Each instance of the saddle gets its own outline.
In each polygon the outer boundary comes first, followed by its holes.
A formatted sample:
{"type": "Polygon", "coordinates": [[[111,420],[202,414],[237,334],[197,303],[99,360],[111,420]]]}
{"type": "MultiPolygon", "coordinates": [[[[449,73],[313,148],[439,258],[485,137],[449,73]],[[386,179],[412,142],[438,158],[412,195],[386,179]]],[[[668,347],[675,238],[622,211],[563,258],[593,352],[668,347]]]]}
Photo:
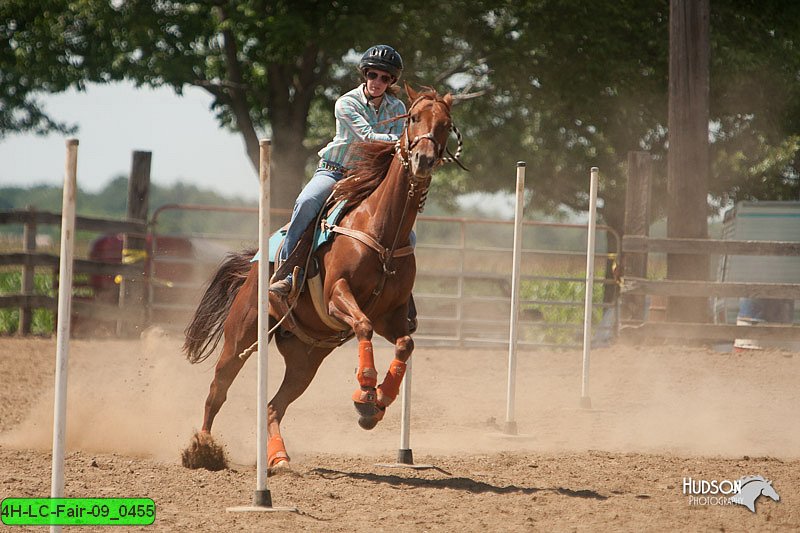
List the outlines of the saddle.
{"type": "MultiPolygon", "coordinates": [[[[341,227],[336,224],[349,209],[345,200],[328,203],[322,211],[325,215],[318,218],[317,223],[310,224],[286,260],[280,264],[276,263],[285,240],[288,225],[275,232],[270,238],[268,260],[276,265],[272,280],[283,279],[292,273],[292,286],[288,298],[284,300],[270,293],[270,303],[276,311],[278,316],[285,317],[283,328],[311,346],[336,347],[350,339],[354,334],[348,325],[329,315],[325,307],[322,289],[323,284],[320,273],[312,254],[324,244],[328,242],[338,233],[357,240],[373,249],[384,262],[384,270],[388,259],[414,254],[414,249],[410,245],[393,250],[385,248],[373,237],[361,231],[341,227]],[[292,305],[287,302],[295,302],[304,287],[307,287],[316,312],[322,322],[337,333],[325,340],[315,339],[304,332],[291,314],[292,305]],[[301,268],[304,268],[304,279],[299,274],[301,268]]],[[[373,300],[377,298],[382,289],[386,274],[373,294],[373,300]]],[[[260,249],[251,261],[258,261],[262,255],[260,249]]]]}
{"type": "MultiPolygon", "coordinates": [[[[346,211],[346,201],[328,203],[323,210],[324,216],[318,218],[317,223],[311,223],[306,229],[295,247],[285,261],[279,262],[280,253],[285,241],[288,224],[273,233],[269,240],[268,261],[275,264],[275,270],[271,280],[283,279],[292,273],[292,287],[286,300],[274,297],[270,293],[270,302],[279,316],[287,317],[282,325],[284,331],[292,333],[308,345],[337,347],[353,336],[349,326],[328,314],[324,304],[323,285],[321,274],[315,260],[311,255],[318,249],[333,238],[335,233],[332,229],[341,218],[346,211]],[[322,341],[313,338],[304,332],[294,319],[289,302],[294,302],[305,288],[308,292],[317,314],[322,322],[336,332],[334,340],[322,341]]],[[[260,249],[250,261],[260,261],[262,251],[260,249]]]]}
{"type": "MultiPolygon", "coordinates": [[[[319,227],[313,223],[308,226],[295,247],[284,262],[277,264],[273,279],[285,278],[291,271],[294,265],[304,264],[307,257],[332,238],[335,233],[329,229],[338,222],[346,211],[346,201],[332,203],[323,208],[326,215],[322,217],[319,227]]],[[[270,236],[269,243],[268,259],[270,263],[277,263],[288,229],[288,223],[270,236]]],[[[260,249],[251,261],[260,261],[262,251],[260,249]]]]}

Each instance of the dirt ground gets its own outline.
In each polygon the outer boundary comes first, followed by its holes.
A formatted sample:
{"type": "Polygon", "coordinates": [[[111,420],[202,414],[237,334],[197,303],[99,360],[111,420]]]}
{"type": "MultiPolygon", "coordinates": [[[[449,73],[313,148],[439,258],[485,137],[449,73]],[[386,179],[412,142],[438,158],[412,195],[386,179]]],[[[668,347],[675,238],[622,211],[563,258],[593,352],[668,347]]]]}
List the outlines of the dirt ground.
{"type": "MultiPolygon", "coordinates": [[[[707,349],[676,347],[640,348],[617,346],[592,351],[590,389],[592,409],[580,409],[581,353],[573,351],[531,351],[519,352],[516,413],[520,437],[504,437],[500,431],[506,412],[507,352],[499,350],[417,348],[413,358],[411,445],[416,463],[435,467],[423,470],[386,468],[375,463],[395,461],[400,441],[399,400],[373,432],[359,429],[349,395],[355,387],[356,348],[352,343],[334,352],[323,365],[307,393],[291,406],[282,426],[293,468],[269,478],[274,504],[298,507],[297,513],[229,513],[225,508],[249,504],[255,487],[255,360],[248,363],[234,384],[213,431],[225,446],[233,466],[223,471],[188,470],[180,466],[180,452],[200,423],[214,361],[192,366],[180,354],[181,339],[153,331],[135,341],[73,341],[70,352],[65,494],[70,497],[151,497],[157,504],[157,520],[144,531],[460,531],[640,531],[645,530],[800,531],[800,354],[772,351],[747,354],[718,353],[707,349]],[[735,480],[747,475],[760,475],[772,481],[781,501],[759,497],[755,514],[743,506],[692,505],[682,490],[683,480],[735,480]]],[[[0,497],[47,497],[50,487],[55,340],[0,338],[0,497]]],[[[270,390],[275,390],[282,376],[282,361],[273,348],[270,365],[270,390]]],[[[386,343],[376,345],[376,359],[382,376],[392,355],[386,343]]]]}

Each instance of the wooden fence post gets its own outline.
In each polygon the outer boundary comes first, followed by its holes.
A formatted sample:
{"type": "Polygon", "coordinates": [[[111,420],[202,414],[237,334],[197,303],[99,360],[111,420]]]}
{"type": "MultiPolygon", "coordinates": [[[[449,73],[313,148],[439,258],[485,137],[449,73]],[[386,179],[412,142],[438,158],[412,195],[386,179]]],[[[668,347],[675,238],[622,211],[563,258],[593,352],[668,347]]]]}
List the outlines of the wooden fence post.
{"type": "MultiPolygon", "coordinates": [[[[709,127],[710,29],[710,0],[670,0],[669,32],[668,134],[669,146],[667,157],[667,238],[708,238],[708,176],[710,172],[709,127]]],[[[709,277],[709,256],[703,255],[667,254],[667,278],[671,280],[707,281],[709,277]]],[[[710,312],[707,298],[683,297],[669,297],[666,320],[676,322],[709,322],[710,312]]]]}
{"type": "MultiPolygon", "coordinates": [[[[120,289],[120,307],[136,306],[142,309],[142,317],[145,317],[146,303],[144,281],[145,281],[146,253],[146,236],[126,233],[123,238],[123,263],[139,265],[141,268],[134,279],[123,278],[120,289]]],[[[134,151],[128,189],[127,218],[133,220],[147,222],[149,203],[150,174],[152,153],[148,151],[134,151]]],[[[133,335],[141,332],[144,322],[136,324],[125,322],[117,325],[117,333],[123,335],[133,335]]]]}
{"type": "MultiPolygon", "coordinates": [[[[25,223],[23,229],[23,252],[26,254],[36,252],[36,243],[37,227],[34,216],[36,209],[32,206],[27,206],[27,210],[31,215],[31,220],[25,223]]],[[[29,296],[34,294],[35,284],[34,280],[35,268],[32,264],[23,265],[21,281],[21,296],[29,296]]],[[[19,325],[18,334],[22,336],[30,335],[32,323],[33,310],[27,301],[20,307],[19,314],[19,325]]]]}
{"type": "MultiPolygon", "coordinates": [[[[652,175],[652,157],[648,152],[638,151],[630,151],[627,158],[627,181],[625,203],[624,235],[648,236],[650,220],[650,198],[652,175]]],[[[645,295],[624,295],[621,310],[621,320],[630,320],[643,321],[645,317],[645,295]]],[[[647,265],[648,257],[647,253],[625,253],[624,258],[624,276],[647,278],[647,265]]]]}

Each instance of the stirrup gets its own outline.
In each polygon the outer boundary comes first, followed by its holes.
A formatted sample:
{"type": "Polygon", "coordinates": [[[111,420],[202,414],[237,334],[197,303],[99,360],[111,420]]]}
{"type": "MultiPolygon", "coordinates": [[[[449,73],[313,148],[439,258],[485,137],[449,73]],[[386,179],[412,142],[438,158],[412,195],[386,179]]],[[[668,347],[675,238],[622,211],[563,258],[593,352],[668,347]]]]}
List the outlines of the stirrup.
{"type": "Polygon", "coordinates": [[[295,266],[292,272],[292,276],[291,287],[287,299],[290,302],[294,302],[302,289],[304,279],[299,279],[301,276],[301,267],[295,266]]]}
{"type": "Polygon", "coordinates": [[[271,283],[268,290],[272,293],[281,298],[287,298],[291,292],[292,286],[286,279],[280,280],[271,283]]]}

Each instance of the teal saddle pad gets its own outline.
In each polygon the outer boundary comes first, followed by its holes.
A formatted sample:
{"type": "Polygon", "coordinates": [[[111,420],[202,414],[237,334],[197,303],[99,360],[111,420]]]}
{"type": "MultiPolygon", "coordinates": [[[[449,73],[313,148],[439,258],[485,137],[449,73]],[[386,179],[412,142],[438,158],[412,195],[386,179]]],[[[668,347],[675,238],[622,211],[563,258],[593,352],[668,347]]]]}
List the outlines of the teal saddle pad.
{"type": "MultiPolygon", "coordinates": [[[[281,243],[285,238],[288,225],[274,232],[269,239],[269,252],[268,256],[271,263],[276,262],[276,255],[281,243]]],[[[328,229],[323,229],[325,225],[317,228],[316,227],[312,252],[333,238],[334,233],[328,229]]],[[[339,201],[324,219],[328,225],[335,225],[342,216],[346,202],[346,200],[339,201]]],[[[255,262],[260,260],[261,250],[259,250],[250,262],[255,262]]]]}

